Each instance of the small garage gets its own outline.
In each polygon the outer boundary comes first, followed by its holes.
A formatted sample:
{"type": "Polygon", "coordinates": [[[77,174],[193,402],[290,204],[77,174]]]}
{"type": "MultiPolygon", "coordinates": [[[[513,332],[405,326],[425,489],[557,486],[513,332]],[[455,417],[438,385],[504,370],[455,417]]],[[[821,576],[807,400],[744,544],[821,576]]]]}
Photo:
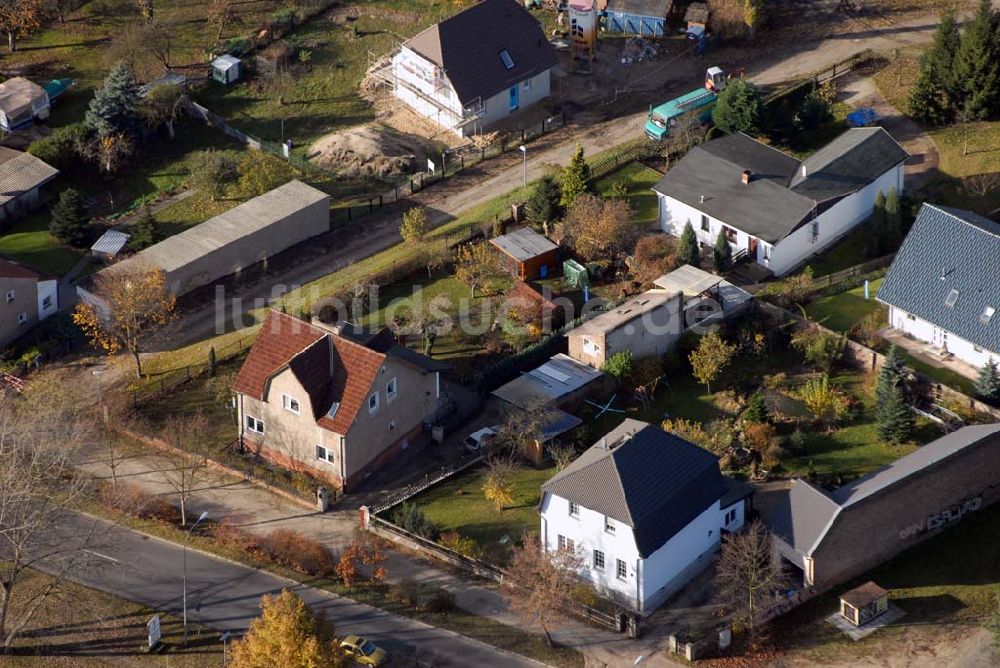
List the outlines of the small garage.
{"type": "Polygon", "coordinates": [[[607,31],[651,37],[664,37],[667,33],[667,18],[672,6],[672,0],[609,0],[607,6],[605,27],[607,31]]]}
{"type": "Polygon", "coordinates": [[[502,265],[507,272],[523,280],[546,278],[558,268],[558,245],[529,227],[525,227],[490,240],[491,244],[499,250],[502,265]]]}
{"type": "Polygon", "coordinates": [[[225,54],[214,59],[211,64],[211,76],[213,80],[223,84],[228,85],[237,81],[241,78],[242,70],[242,63],[240,59],[228,54],[225,54]]]}

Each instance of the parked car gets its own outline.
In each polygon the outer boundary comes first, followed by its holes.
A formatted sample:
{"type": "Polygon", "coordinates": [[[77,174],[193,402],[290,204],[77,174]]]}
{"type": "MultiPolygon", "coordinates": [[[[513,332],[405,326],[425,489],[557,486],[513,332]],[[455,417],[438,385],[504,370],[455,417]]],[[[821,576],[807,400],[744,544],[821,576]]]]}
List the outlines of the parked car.
{"type": "Polygon", "coordinates": [[[380,666],[384,664],[386,660],[386,652],[382,649],[378,647],[371,641],[357,635],[348,635],[341,643],[341,648],[358,663],[368,666],[380,666]]]}
{"type": "Polygon", "coordinates": [[[473,452],[477,452],[488,443],[489,439],[497,434],[500,428],[498,424],[480,429],[472,433],[464,439],[463,444],[466,450],[473,452]]]}

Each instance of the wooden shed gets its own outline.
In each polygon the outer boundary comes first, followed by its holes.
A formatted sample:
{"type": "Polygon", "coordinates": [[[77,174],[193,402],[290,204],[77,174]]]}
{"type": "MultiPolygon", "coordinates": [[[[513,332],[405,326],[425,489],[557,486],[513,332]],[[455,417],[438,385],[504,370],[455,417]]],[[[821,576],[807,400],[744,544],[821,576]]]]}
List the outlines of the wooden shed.
{"type": "Polygon", "coordinates": [[[547,277],[558,269],[558,245],[529,227],[525,227],[490,240],[491,244],[499,250],[503,267],[511,274],[523,280],[547,277]]]}
{"type": "Polygon", "coordinates": [[[664,37],[667,33],[667,19],[672,7],[672,0],[609,0],[607,4],[605,29],[611,32],[615,32],[638,35],[648,37],[664,37]]]}
{"type": "Polygon", "coordinates": [[[872,581],[869,581],[847,592],[840,597],[840,615],[854,626],[859,627],[871,621],[888,610],[888,591],[882,588],[872,581]]]}

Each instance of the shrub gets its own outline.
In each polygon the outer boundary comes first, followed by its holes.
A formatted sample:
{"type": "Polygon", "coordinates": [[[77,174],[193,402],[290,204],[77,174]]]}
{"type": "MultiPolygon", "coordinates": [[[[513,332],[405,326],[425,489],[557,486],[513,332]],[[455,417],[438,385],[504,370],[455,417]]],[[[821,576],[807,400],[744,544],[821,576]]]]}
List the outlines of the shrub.
{"type": "Polygon", "coordinates": [[[217,524],[212,525],[211,534],[213,539],[216,543],[234,550],[246,552],[259,552],[259,542],[257,536],[234,525],[228,521],[225,520],[217,524]]]}
{"type": "Polygon", "coordinates": [[[774,437],[774,430],[771,425],[764,423],[751,423],[744,426],[743,431],[743,440],[745,445],[749,448],[762,453],[767,449],[774,437]]]}
{"type": "Polygon", "coordinates": [[[787,376],[786,372],[777,372],[779,373],[765,375],[763,378],[763,386],[768,389],[777,390],[782,389],[787,383],[787,376]]]}
{"type": "Polygon", "coordinates": [[[770,469],[777,467],[780,463],[784,453],[779,442],[775,439],[763,450],[762,457],[763,464],[770,469]]]}
{"type": "Polygon", "coordinates": [[[331,575],[335,570],[337,561],[330,549],[319,542],[291,529],[278,529],[259,539],[257,548],[264,557],[273,562],[284,565],[304,574],[320,577],[331,575]]]}
{"type": "Polygon", "coordinates": [[[49,136],[34,141],[27,147],[27,152],[37,157],[47,163],[59,169],[66,169],[80,158],[80,148],[85,140],[86,131],[80,123],[55,128],[49,136]]]}
{"type": "Polygon", "coordinates": [[[788,439],[789,449],[794,455],[802,455],[805,451],[806,438],[804,433],[800,429],[796,428],[788,439]]]}
{"type": "Polygon", "coordinates": [[[120,482],[116,485],[106,484],[101,487],[100,492],[101,499],[106,505],[114,510],[142,519],[153,520],[169,524],[179,523],[180,514],[177,508],[162,498],[147,491],[136,485],[120,482]]]}
{"type": "Polygon", "coordinates": [[[846,339],[842,336],[815,328],[809,328],[793,340],[793,346],[802,352],[807,363],[811,365],[818,370],[829,373],[836,363],[840,361],[846,349],[846,339]]]}
{"type": "Polygon", "coordinates": [[[458,553],[470,558],[477,559],[481,557],[481,550],[478,544],[474,539],[462,535],[455,531],[450,531],[441,535],[439,541],[441,545],[458,553]]]}
{"type": "Polygon", "coordinates": [[[406,531],[412,534],[431,540],[435,540],[438,538],[439,530],[425,515],[423,511],[416,503],[406,502],[397,507],[392,516],[392,521],[406,531]]]}
{"type": "Polygon", "coordinates": [[[422,599],[420,607],[426,612],[435,613],[445,613],[454,610],[455,606],[455,595],[451,592],[442,588],[434,588],[430,594],[422,599]]]}
{"type": "Polygon", "coordinates": [[[759,388],[751,396],[743,416],[744,421],[751,423],[765,423],[770,421],[770,417],[764,394],[759,388]]]}

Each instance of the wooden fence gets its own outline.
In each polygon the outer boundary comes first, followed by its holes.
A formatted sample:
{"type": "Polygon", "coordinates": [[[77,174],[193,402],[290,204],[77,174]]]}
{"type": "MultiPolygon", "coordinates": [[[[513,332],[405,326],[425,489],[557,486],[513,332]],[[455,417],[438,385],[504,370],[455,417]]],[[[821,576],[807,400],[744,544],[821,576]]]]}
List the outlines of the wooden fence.
{"type": "Polygon", "coordinates": [[[873,49],[865,49],[828,67],[816,71],[794,82],[780,86],[767,94],[764,98],[764,105],[770,104],[807,86],[817,86],[827,81],[833,80],[874,61],[878,57],[873,49]]]}

